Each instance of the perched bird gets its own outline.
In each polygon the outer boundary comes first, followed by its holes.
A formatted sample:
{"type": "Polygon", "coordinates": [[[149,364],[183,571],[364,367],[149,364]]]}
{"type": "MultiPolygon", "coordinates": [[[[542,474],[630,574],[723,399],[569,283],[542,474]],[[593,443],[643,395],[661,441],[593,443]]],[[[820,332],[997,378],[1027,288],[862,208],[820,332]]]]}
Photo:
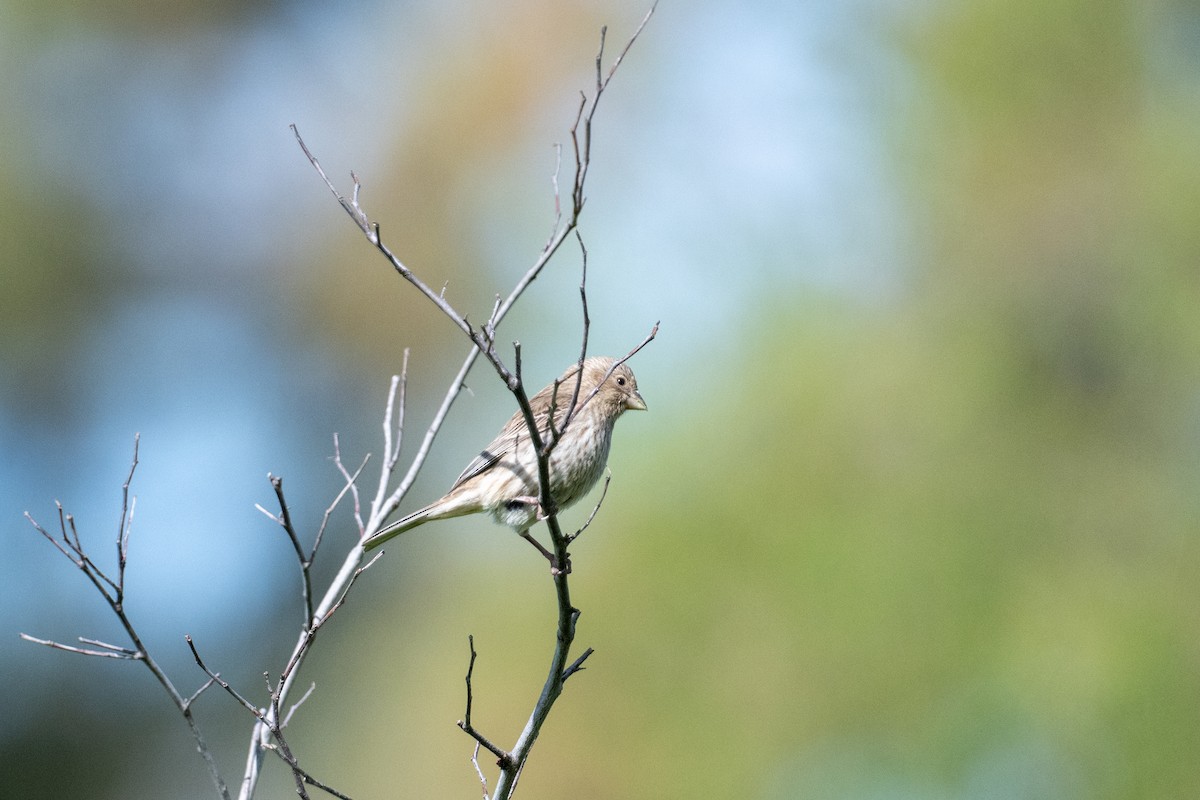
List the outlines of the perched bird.
{"type": "MultiPolygon", "coordinates": [[[[646,404],[639,393],[633,371],[624,363],[612,369],[614,358],[594,357],[584,360],[581,379],[575,363],[560,378],[529,399],[543,445],[548,441],[550,412],[553,405],[556,428],[565,420],[578,382],[577,409],[549,458],[550,493],[559,509],[572,505],[591,489],[605,470],[615,420],[626,410],[646,410],[646,404]]],[[[362,543],[365,550],[371,550],[386,541],[425,522],[483,512],[528,538],[528,529],[540,519],[537,459],[522,412],[517,411],[494,439],[465,469],[445,496],[372,535],[362,543]]]]}

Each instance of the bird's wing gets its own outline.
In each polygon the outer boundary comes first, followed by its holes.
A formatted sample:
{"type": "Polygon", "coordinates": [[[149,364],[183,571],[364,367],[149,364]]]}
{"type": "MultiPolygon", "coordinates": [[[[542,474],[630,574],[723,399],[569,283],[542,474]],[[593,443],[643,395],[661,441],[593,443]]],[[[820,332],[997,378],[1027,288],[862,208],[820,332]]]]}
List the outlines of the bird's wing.
{"type": "MultiPolygon", "coordinates": [[[[519,447],[529,445],[527,428],[522,412],[518,411],[510,419],[492,442],[474,459],[470,462],[451,487],[451,492],[467,481],[487,471],[506,458],[515,454],[519,447]]],[[[570,403],[571,390],[561,384],[556,391],[552,383],[529,400],[535,412],[535,423],[544,441],[549,432],[549,408],[552,392],[557,405],[555,416],[556,420],[561,419],[563,414],[562,407],[570,403]]]]}
{"type": "Polygon", "coordinates": [[[467,481],[489,470],[504,457],[507,452],[511,452],[512,448],[507,448],[485,449],[469,463],[465,470],[460,474],[451,487],[451,492],[467,481]]]}
{"type": "Polygon", "coordinates": [[[528,446],[528,435],[523,419],[518,413],[502,430],[492,442],[473,459],[455,481],[450,491],[453,491],[466,482],[486,472],[505,459],[513,460],[523,441],[528,446]]]}

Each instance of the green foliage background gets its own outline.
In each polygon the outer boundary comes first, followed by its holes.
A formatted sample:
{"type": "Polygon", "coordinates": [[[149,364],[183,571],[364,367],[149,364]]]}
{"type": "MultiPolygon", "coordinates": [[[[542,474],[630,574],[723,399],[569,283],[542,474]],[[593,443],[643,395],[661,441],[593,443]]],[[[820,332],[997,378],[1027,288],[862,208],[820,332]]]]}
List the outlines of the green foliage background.
{"type": "MultiPolygon", "coordinates": [[[[796,219],[697,218],[678,240],[721,238],[742,258],[715,266],[698,255],[689,293],[737,296],[736,308],[703,335],[672,336],[706,306],[666,301],[664,332],[636,364],[650,412],[620,422],[604,513],[575,548],[579,643],[597,651],[560,700],[520,784],[525,798],[1186,798],[1200,795],[1200,538],[1200,110],[1199,9],[1193,2],[991,1],[860,5],[861,26],[887,46],[903,69],[871,84],[880,101],[870,133],[885,145],[881,177],[898,201],[900,238],[887,291],[845,291],[807,279],[798,254],[762,238],[796,219]]],[[[463,797],[478,791],[466,739],[453,724],[462,711],[468,632],[477,640],[476,723],[501,743],[515,738],[541,684],[555,619],[544,564],[484,520],[464,520],[400,540],[366,577],[307,667],[319,688],[297,716],[293,743],[312,771],[355,797],[463,797]]],[[[570,95],[603,21],[614,40],[641,15],[637,4],[565,5],[531,2],[485,15],[470,4],[411,16],[454,48],[449,67],[412,79],[405,131],[376,163],[373,215],[393,223],[410,263],[446,272],[479,307],[540,242],[527,204],[490,223],[505,159],[540,204],[545,160],[525,161],[513,140],[554,141],[571,115],[570,95]],[[458,272],[482,263],[501,277],[483,282],[458,272]],[[510,226],[501,254],[487,225],[510,226]]],[[[9,784],[20,797],[207,797],[209,786],[181,725],[143,676],[40,651],[7,656],[10,710],[0,748],[9,784]],[[14,700],[24,691],[43,698],[35,711],[14,700]]],[[[10,185],[0,218],[0,353],[8,418],[52,426],[78,412],[59,370],[120,293],[141,290],[107,246],[101,201],[56,184],[40,195],[1,172],[10,185]]],[[[350,367],[320,376],[346,404],[302,422],[317,454],[328,430],[355,427],[373,450],[380,386],[406,345],[427,376],[462,349],[450,331],[374,263],[330,200],[296,224],[322,227],[319,245],[268,284],[292,325],[267,336],[284,350],[295,336],[350,367]]],[[[621,159],[654,118],[654,104],[693,74],[669,61],[664,43],[689,32],[691,14],[740,13],[716,3],[664,4],[613,90],[591,197],[598,219],[588,238],[602,349],[619,351],[644,335],[646,302],[622,294],[673,296],[684,289],[602,266],[625,235],[605,206],[628,204],[654,228],[655,203],[685,194],[752,196],[754,187],[693,184],[685,172],[649,199],[623,191],[621,159]]],[[[292,574],[276,558],[280,611],[250,603],[216,625],[251,631],[240,678],[250,687],[290,643],[292,574]]],[[[479,396],[416,493],[434,494],[466,453],[504,418],[502,394],[478,376],[479,396]]],[[[573,299],[574,266],[536,292],[513,338],[573,336],[573,299]]],[[[248,723],[215,695],[203,703],[228,778],[237,777],[248,723]]],[[[35,42],[96,11],[61,3],[46,19],[5,11],[35,42]]],[[[84,595],[53,610],[55,638],[89,632],[84,595]]],[[[145,21],[137,36],[171,38],[180,26],[222,26],[206,14],[145,21]]],[[[799,27],[827,5],[755,10],[757,17],[799,27]]],[[[852,44],[834,39],[827,58],[862,81],[852,44]]],[[[16,634],[48,619],[20,606],[2,647],[16,650],[16,634]]],[[[43,546],[6,555],[5,571],[52,558],[43,546]]],[[[78,580],[62,563],[30,602],[78,580]]],[[[414,417],[426,419],[437,388],[414,388],[414,417]]],[[[262,797],[293,796],[275,763],[262,797]]],[[[10,117],[10,154],[38,147],[10,117]]],[[[292,474],[324,466],[312,461],[251,465],[292,474]]],[[[54,484],[13,504],[46,509],[54,484]]],[[[4,522],[6,541],[28,536],[15,513],[4,522]]],[[[303,503],[319,514],[332,478],[303,503]]],[[[714,147],[699,130],[685,149],[714,147]]],[[[331,137],[317,150],[346,160],[331,137]]],[[[120,469],[93,479],[119,485],[120,469]]],[[[45,440],[7,438],[29,449],[45,440]]]]}

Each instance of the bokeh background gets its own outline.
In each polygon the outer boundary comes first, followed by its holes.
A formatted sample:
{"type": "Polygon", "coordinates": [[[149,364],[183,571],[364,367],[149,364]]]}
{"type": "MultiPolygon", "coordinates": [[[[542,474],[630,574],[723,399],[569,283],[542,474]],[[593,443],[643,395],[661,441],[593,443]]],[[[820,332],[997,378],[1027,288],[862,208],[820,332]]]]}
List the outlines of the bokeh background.
{"type": "MultiPolygon", "coordinates": [[[[624,353],[661,318],[661,336],[634,361],[650,411],[620,421],[606,506],[574,551],[580,645],[597,651],[556,707],[520,785],[528,798],[1196,798],[1200,786],[1200,7],[1191,0],[665,1],[600,106],[583,232],[589,251],[593,352],[624,353]]],[[[299,583],[286,540],[252,505],[273,506],[266,473],[283,474],[295,517],[310,536],[340,482],[329,460],[335,431],[349,463],[378,452],[385,387],[410,347],[409,455],[464,352],[464,343],[368,246],[305,161],[286,126],[293,122],[344,189],[353,168],[392,248],[477,320],[531,263],[553,224],[554,143],[564,142],[605,23],[613,55],[647,8],[637,1],[171,3],[0,2],[0,542],[0,769],[5,796],[28,798],[209,798],[214,792],[182,721],[143,668],[41,649],[17,637],[124,639],[80,574],[30,529],[23,511],[50,525],[62,500],[99,562],[112,565],[122,482],[141,432],[127,606],[182,691],[201,683],[182,640],[188,632],[223,676],[259,698],[263,671],[278,671],[300,622],[299,583]]],[[[317,689],[295,717],[291,743],[312,772],[355,797],[477,797],[468,739],[459,731],[469,633],[477,645],[475,722],[502,744],[516,738],[546,672],[555,610],[544,563],[524,544],[482,519],[463,519],[398,539],[323,634],[304,675],[317,689]]],[[[523,342],[531,383],[546,381],[577,353],[579,253],[568,247],[500,331],[523,342]]],[[[512,410],[492,375],[478,367],[406,508],[437,495],[512,410]]],[[[250,725],[245,713],[214,691],[195,707],[228,781],[239,779],[250,725]]],[[[344,508],[329,533],[317,579],[326,581],[355,534],[344,508]]],[[[282,765],[269,759],[259,798],[295,796],[282,765]]]]}

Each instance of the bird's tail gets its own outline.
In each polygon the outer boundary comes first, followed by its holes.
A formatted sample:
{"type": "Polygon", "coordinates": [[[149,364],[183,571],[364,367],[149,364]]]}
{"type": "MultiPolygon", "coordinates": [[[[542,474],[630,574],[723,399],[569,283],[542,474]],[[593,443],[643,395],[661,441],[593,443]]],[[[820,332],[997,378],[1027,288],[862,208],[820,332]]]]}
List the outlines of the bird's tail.
{"type": "Polygon", "coordinates": [[[478,510],[478,508],[463,502],[462,498],[449,495],[440,500],[409,514],[365,539],[362,544],[364,551],[373,550],[389,540],[426,522],[446,518],[460,516],[478,510]]]}
{"type": "Polygon", "coordinates": [[[431,507],[426,507],[406,516],[394,523],[380,530],[371,536],[364,540],[362,544],[364,551],[369,551],[381,545],[387,541],[429,520],[428,514],[431,507]]]}

